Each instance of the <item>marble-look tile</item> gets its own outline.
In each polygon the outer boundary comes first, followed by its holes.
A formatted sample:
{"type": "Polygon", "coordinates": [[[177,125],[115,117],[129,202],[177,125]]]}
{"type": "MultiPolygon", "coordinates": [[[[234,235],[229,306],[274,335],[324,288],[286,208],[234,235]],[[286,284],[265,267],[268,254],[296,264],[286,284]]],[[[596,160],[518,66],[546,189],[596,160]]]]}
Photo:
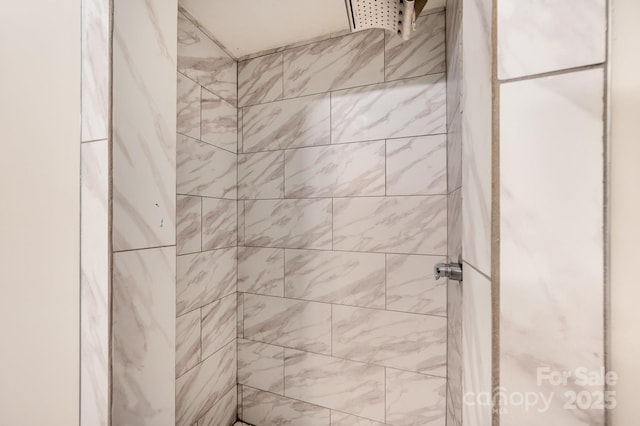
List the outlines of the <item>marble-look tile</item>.
{"type": "Polygon", "coordinates": [[[447,338],[446,333],[447,319],[443,317],[421,315],[372,309],[334,305],[332,311],[332,354],[342,358],[444,377],[446,376],[446,350],[447,338]]]}
{"type": "Polygon", "coordinates": [[[237,204],[238,213],[237,214],[237,231],[238,245],[245,245],[245,205],[243,200],[239,200],[237,204]]]}
{"type": "Polygon", "coordinates": [[[337,411],[333,410],[331,412],[331,426],[385,426],[385,424],[376,421],[370,420],[337,411]]]}
{"type": "MultiPolygon", "coordinates": [[[[447,226],[447,242],[448,246],[447,251],[447,257],[450,262],[458,262],[460,257],[462,254],[463,244],[462,240],[463,230],[462,205],[462,189],[459,189],[448,195],[447,202],[448,225],[447,226]]],[[[474,209],[469,209],[466,214],[474,214],[474,209]]],[[[475,234],[473,230],[468,230],[469,233],[475,234]]],[[[465,249],[470,246],[465,245],[465,249]]]]}
{"type": "Polygon", "coordinates": [[[237,152],[237,108],[233,105],[204,89],[202,90],[201,115],[201,140],[229,151],[235,153],[237,152]]]}
{"type": "Polygon", "coordinates": [[[332,199],[302,199],[300,200],[265,200],[245,201],[245,241],[247,245],[288,248],[306,248],[331,249],[332,229],[332,199]]]}
{"type": "Polygon", "coordinates": [[[465,260],[476,267],[488,277],[491,273],[492,150],[492,99],[493,95],[492,80],[492,40],[491,36],[492,6],[489,2],[474,0],[466,3],[463,20],[465,43],[463,47],[464,57],[463,62],[462,103],[463,113],[461,117],[462,134],[461,138],[462,172],[462,212],[464,233],[462,233],[465,260]]]}
{"type": "Polygon", "coordinates": [[[238,340],[238,383],[259,389],[283,395],[284,391],[284,348],[267,344],[245,340],[238,340]]]}
{"type": "MultiPolygon", "coordinates": [[[[462,173],[462,160],[463,142],[462,115],[459,111],[451,117],[453,120],[448,127],[447,140],[447,187],[449,193],[461,187],[463,178],[462,173]]],[[[476,114],[476,111],[470,111],[469,114],[476,114]]],[[[472,182],[468,182],[469,184],[473,184],[472,182]]]]}
{"type": "Polygon", "coordinates": [[[233,246],[237,246],[237,201],[230,200],[203,198],[202,203],[202,250],[208,250],[233,246]]]}
{"type": "Polygon", "coordinates": [[[205,88],[235,105],[237,101],[237,64],[235,60],[227,55],[221,48],[201,31],[181,13],[178,13],[178,55],[177,59],[178,71],[189,77],[205,88]]]}
{"type": "Polygon", "coordinates": [[[284,250],[275,248],[238,247],[238,291],[284,297],[284,250]]]}
{"type": "Polygon", "coordinates": [[[350,34],[342,37],[330,39],[284,51],[284,98],[290,98],[377,83],[384,81],[384,32],[380,30],[372,30],[350,34]]]}
{"type": "Polygon", "coordinates": [[[332,93],[331,106],[331,121],[332,143],[350,142],[434,134],[446,132],[446,86],[444,73],[345,90],[332,93]]]}
{"type": "Polygon", "coordinates": [[[462,306],[463,300],[462,285],[459,281],[447,280],[447,314],[448,318],[447,327],[447,425],[462,426],[463,398],[462,367],[462,359],[463,317],[462,306]]]}
{"type": "Polygon", "coordinates": [[[236,316],[237,314],[237,298],[236,294],[231,294],[208,305],[202,307],[201,341],[202,345],[202,358],[205,359],[236,338],[237,320],[236,316]]]}
{"type": "Polygon", "coordinates": [[[270,152],[260,152],[248,154],[240,154],[238,157],[238,197],[241,199],[258,199],[283,198],[284,190],[284,151],[272,151],[270,152]]]}
{"type": "Polygon", "coordinates": [[[237,112],[237,121],[238,125],[237,132],[237,152],[242,154],[243,150],[243,134],[242,130],[243,122],[243,109],[238,107],[237,112]]]}
{"type": "Polygon", "coordinates": [[[166,247],[117,253],[113,254],[112,301],[111,369],[112,373],[111,418],[112,424],[159,425],[172,425],[175,415],[175,352],[176,348],[175,333],[175,293],[175,247],[166,247]]]}
{"type": "Polygon", "coordinates": [[[321,353],[329,354],[331,350],[331,304],[301,301],[258,295],[244,294],[244,337],[252,340],[321,353]]]}
{"type": "Polygon", "coordinates": [[[177,132],[200,140],[201,114],[201,87],[190,79],[179,73],[177,75],[177,132]]]}
{"type": "MultiPolygon", "coordinates": [[[[387,368],[386,373],[386,421],[389,425],[402,426],[422,425],[427,426],[445,426],[446,418],[446,379],[442,378],[426,376],[421,374],[387,368]]],[[[471,423],[471,425],[484,425],[489,426],[491,423],[471,423]]]]}
{"type": "Polygon", "coordinates": [[[107,426],[109,417],[109,329],[110,325],[109,286],[109,148],[107,139],[99,142],[81,144],[81,302],[81,424],[86,425],[107,426]]]}
{"type": "Polygon", "coordinates": [[[275,102],[244,108],[243,113],[243,152],[250,152],[329,144],[331,137],[331,109],[330,94],[328,93],[275,102]]]}
{"type": "Polygon", "coordinates": [[[385,309],[385,259],[384,254],[370,253],[356,253],[310,250],[291,250],[287,249],[285,255],[285,297],[359,306],[374,307],[385,309]]]}
{"type": "Polygon", "coordinates": [[[287,150],[285,157],[285,194],[286,198],[366,196],[384,195],[385,187],[385,141],[368,142],[287,150]]]}
{"type": "MultiPolygon", "coordinates": [[[[570,379],[566,385],[552,386],[548,381],[538,384],[537,367],[552,366],[552,371],[572,371],[579,366],[591,372],[599,372],[604,366],[604,278],[603,203],[604,73],[602,67],[588,70],[505,84],[501,86],[500,153],[501,197],[500,282],[500,384],[511,392],[531,391],[561,394],[567,391],[602,392],[602,386],[582,386],[570,379]],[[539,173],[544,164],[544,174],[539,173]]],[[[604,425],[604,411],[599,408],[570,410],[564,409],[565,398],[555,398],[546,412],[533,418],[523,407],[510,406],[508,412],[501,415],[501,423],[526,426],[542,423],[567,425],[604,425]]]]}
{"type": "Polygon", "coordinates": [[[195,310],[181,316],[176,319],[176,377],[179,377],[199,363],[201,359],[201,346],[200,342],[201,330],[201,319],[200,310],[195,310]]]}
{"type": "Polygon", "coordinates": [[[333,208],[333,248],[338,250],[363,251],[434,255],[446,253],[446,196],[412,196],[414,197],[358,198],[346,198],[334,199],[333,208]]]}
{"type": "Polygon", "coordinates": [[[387,195],[422,195],[445,194],[447,190],[447,135],[435,135],[423,137],[386,140],[386,187],[387,195]]]}
{"type": "Polygon", "coordinates": [[[236,155],[224,150],[182,135],[177,134],[177,194],[197,195],[211,197],[236,199],[236,155]]]}
{"type": "Polygon", "coordinates": [[[177,313],[180,315],[208,304],[225,296],[236,292],[237,264],[237,248],[231,248],[181,256],[177,257],[177,313]]]}
{"type": "Polygon", "coordinates": [[[229,426],[234,425],[237,418],[238,392],[238,387],[236,386],[229,391],[204,414],[198,421],[197,426],[229,426]]]}
{"type": "Polygon", "coordinates": [[[110,0],[82,0],[82,85],[81,94],[82,98],[81,141],[92,141],[104,139],[109,137],[110,73],[110,0]]]}
{"type": "Polygon", "coordinates": [[[244,338],[244,295],[241,293],[237,293],[237,338],[244,338]]]}
{"type": "Polygon", "coordinates": [[[282,99],[283,93],[283,57],[282,53],[274,53],[276,54],[267,55],[238,63],[238,96],[239,100],[238,104],[240,107],[278,100],[282,99]]]}
{"type": "MultiPolygon", "coordinates": [[[[238,384],[237,389],[237,418],[239,419],[243,418],[243,408],[242,404],[243,398],[243,389],[242,391],[243,386],[238,384]]],[[[233,426],[243,426],[247,424],[241,422],[237,422],[233,424],[235,425],[233,426]]]]}
{"type": "Polygon", "coordinates": [[[201,197],[185,196],[177,195],[176,200],[177,224],[177,254],[184,254],[201,251],[201,197]]]}
{"type": "Polygon", "coordinates": [[[330,426],[330,410],[326,408],[321,407],[293,399],[287,398],[271,393],[262,391],[245,386],[243,386],[243,413],[242,420],[255,425],[292,426],[330,426]]]}
{"type": "Polygon", "coordinates": [[[175,382],[175,397],[176,405],[175,426],[193,425],[199,419],[205,415],[214,404],[222,399],[230,390],[235,389],[236,381],[236,365],[237,361],[236,342],[233,341],[179,378],[175,382]]]}
{"type": "Polygon", "coordinates": [[[285,396],[312,403],[378,421],[385,421],[385,409],[384,368],[382,367],[289,349],[285,349],[285,396]]]}
{"type": "Polygon", "coordinates": [[[386,308],[390,310],[442,316],[446,316],[447,304],[446,280],[436,281],[433,275],[433,267],[436,263],[445,261],[445,257],[387,254],[386,259],[386,308]]]}
{"type": "Polygon", "coordinates": [[[462,6],[463,0],[447,0],[445,18],[446,35],[447,87],[447,122],[449,127],[455,115],[460,113],[461,93],[462,67],[463,52],[462,51],[462,6]]]}
{"type": "Polygon", "coordinates": [[[445,13],[437,13],[419,17],[416,21],[417,29],[410,40],[406,41],[392,33],[386,32],[385,49],[385,79],[388,81],[421,76],[425,75],[445,72],[446,68],[445,29],[445,13]]]}
{"type": "Polygon", "coordinates": [[[607,0],[574,0],[552,3],[547,7],[534,0],[499,0],[498,5],[497,31],[498,75],[500,79],[506,79],[601,63],[606,59],[607,0]]]}
{"type": "Polygon", "coordinates": [[[131,2],[116,0],[113,9],[113,41],[112,110],[113,157],[112,188],[113,196],[112,242],[114,251],[174,245],[176,226],[175,220],[176,154],[176,40],[177,36],[176,1],[161,1],[131,2]]]}
{"type": "MultiPolygon", "coordinates": [[[[463,346],[462,353],[463,387],[465,394],[470,392],[476,395],[483,393],[491,394],[492,388],[492,311],[491,282],[485,277],[472,268],[465,265],[464,286],[462,307],[463,311],[463,346]]],[[[470,425],[490,425],[492,418],[492,406],[488,404],[467,404],[463,411],[463,424],[470,425]]]]}

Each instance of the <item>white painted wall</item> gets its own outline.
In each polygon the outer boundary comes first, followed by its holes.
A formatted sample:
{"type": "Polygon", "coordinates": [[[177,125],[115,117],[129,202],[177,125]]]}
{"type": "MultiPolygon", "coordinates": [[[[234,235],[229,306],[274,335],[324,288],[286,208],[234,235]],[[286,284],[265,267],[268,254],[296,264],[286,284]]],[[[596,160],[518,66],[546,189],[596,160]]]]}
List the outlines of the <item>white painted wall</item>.
{"type": "Polygon", "coordinates": [[[611,412],[612,426],[623,426],[637,424],[637,388],[640,377],[640,342],[638,338],[640,287],[637,276],[637,265],[640,258],[640,222],[640,198],[637,191],[640,186],[640,122],[637,115],[640,110],[640,57],[637,50],[640,37],[640,28],[637,24],[637,18],[640,14],[640,3],[636,0],[613,0],[611,62],[611,279],[610,368],[619,374],[619,383],[614,389],[617,393],[617,408],[611,412]]]}
{"type": "Polygon", "coordinates": [[[0,17],[0,51],[3,63],[0,67],[0,203],[0,337],[0,424],[15,426],[52,425],[69,426],[78,425],[79,396],[79,217],[80,100],[80,0],[35,0],[27,2],[3,2],[0,17]]]}

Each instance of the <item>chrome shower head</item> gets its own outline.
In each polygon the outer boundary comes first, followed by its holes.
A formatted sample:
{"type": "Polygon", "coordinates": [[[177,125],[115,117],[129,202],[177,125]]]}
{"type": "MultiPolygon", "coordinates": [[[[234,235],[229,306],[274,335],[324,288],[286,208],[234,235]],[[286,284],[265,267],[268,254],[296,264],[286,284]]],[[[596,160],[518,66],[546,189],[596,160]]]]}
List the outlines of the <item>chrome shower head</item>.
{"type": "Polygon", "coordinates": [[[352,32],[360,31],[373,28],[381,28],[397,34],[405,40],[408,40],[415,29],[415,20],[426,4],[428,0],[346,0],[350,24],[352,32]]]}

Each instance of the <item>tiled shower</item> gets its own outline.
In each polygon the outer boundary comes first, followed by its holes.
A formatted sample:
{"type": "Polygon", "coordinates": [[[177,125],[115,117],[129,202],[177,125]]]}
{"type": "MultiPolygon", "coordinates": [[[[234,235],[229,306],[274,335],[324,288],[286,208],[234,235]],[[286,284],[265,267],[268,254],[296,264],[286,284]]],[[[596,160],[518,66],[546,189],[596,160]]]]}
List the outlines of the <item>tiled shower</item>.
{"type": "MultiPolygon", "coordinates": [[[[534,122],[527,114],[554,106],[553,92],[563,93],[570,123],[553,123],[564,136],[582,127],[580,138],[591,145],[574,147],[590,170],[576,166],[584,179],[557,186],[559,193],[575,186],[595,195],[574,200],[589,215],[572,231],[593,266],[583,276],[582,303],[596,310],[602,309],[602,228],[602,157],[603,99],[604,36],[565,62],[560,55],[540,69],[506,33],[520,31],[501,22],[489,0],[449,0],[444,7],[426,9],[418,19],[416,35],[407,43],[381,30],[334,34],[236,59],[176,1],[85,0],[83,8],[82,287],[82,425],[166,425],[229,426],[240,420],[252,425],[369,426],[470,426],[542,424],[602,424],[602,411],[586,409],[573,418],[557,411],[534,419],[516,410],[493,413],[491,404],[468,404],[463,395],[487,392],[500,385],[531,389],[535,369],[524,362],[531,352],[552,365],[571,364],[573,355],[595,370],[603,364],[603,336],[596,332],[579,335],[577,350],[550,356],[548,348],[582,331],[580,315],[565,318],[554,302],[573,289],[569,282],[554,283],[554,293],[522,294],[516,266],[530,263],[526,244],[541,243],[506,219],[548,217],[513,195],[528,190],[527,182],[539,179],[538,170],[519,155],[520,127],[551,142],[556,127],[534,122]],[[528,351],[521,350],[522,314],[548,328],[556,320],[566,324],[565,336],[533,335],[528,351]],[[464,282],[433,279],[433,265],[439,262],[458,262],[463,253],[464,282]],[[496,23],[502,27],[502,48],[495,54],[496,23]],[[587,112],[571,109],[576,102],[588,105],[587,112]],[[500,173],[512,178],[501,187],[500,173]],[[571,79],[545,73],[571,73],[571,79]],[[529,312],[528,297],[538,302],[529,312]],[[498,295],[511,303],[500,306],[498,295]]],[[[604,1],[592,1],[589,18],[604,26],[604,1]]],[[[553,152],[553,145],[526,140],[532,152],[553,152]]],[[[589,330],[602,329],[602,315],[590,317],[589,330]]],[[[553,263],[539,251],[536,261],[553,263]]],[[[559,164],[552,163],[549,174],[559,173],[559,164]]]]}

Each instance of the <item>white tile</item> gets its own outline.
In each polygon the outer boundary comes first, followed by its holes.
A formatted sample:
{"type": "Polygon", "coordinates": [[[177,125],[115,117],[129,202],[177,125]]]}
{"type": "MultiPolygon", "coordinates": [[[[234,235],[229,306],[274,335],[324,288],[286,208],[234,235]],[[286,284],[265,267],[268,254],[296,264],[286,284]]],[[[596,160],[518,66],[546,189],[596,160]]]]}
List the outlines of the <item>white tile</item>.
{"type": "Polygon", "coordinates": [[[273,151],[271,152],[261,152],[238,155],[238,195],[240,199],[258,199],[283,198],[284,190],[284,151],[273,151]]]}
{"type": "Polygon", "coordinates": [[[330,426],[330,410],[318,406],[293,399],[287,398],[271,393],[262,391],[245,386],[243,386],[243,399],[242,408],[243,414],[242,419],[254,425],[271,425],[284,424],[292,426],[330,426]]]}
{"type": "Polygon", "coordinates": [[[238,247],[238,291],[275,296],[284,296],[284,250],[275,248],[238,247]]]}
{"type": "MultiPolygon", "coordinates": [[[[446,418],[446,379],[428,376],[420,374],[387,368],[386,373],[386,422],[391,425],[400,426],[422,425],[427,426],[445,426],[446,418]]],[[[469,423],[473,425],[490,425],[485,423],[469,423]]]]}
{"type": "Polygon", "coordinates": [[[238,342],[238,383],[281,395],[283,395],[284,390],[284,348],[263,343],[239,339],[238,342]]]}
{"type": "Polygon", "coordinates": [[[182,196],[180,195],[176,197],[177,225],[177,254],[184,254],[198,252],[201,250],[201,218],[201,198],[192,196],[182,196]]]}
{"type": "Polygon", "coordinates": [[[195,310],[181,316],[176,319],[176,377],[180,376],[200,362],[201,358],[201,346],[200,342],[201,328],[201,319],[200,310],[195,310]]]}
{"type": "Polygon", "coordinates": [[[201,112],[201,87],[196,83],[178,72],[177,77],[177,132],[200,140],[201,112]]]}
{"type": "Polygon", "coordinates": [[[237,297],[234,293],[201,308],[202,321],[201,328],[202,359],[204,359],[210,356],[217,351],[236,338],[237,324],[237,297]]]}
{"type": "Polygon", "coordinates": [[[233,200],[205,198],[202,201],[202,250],[208,250],[229,247],[237,245],[237,202],[233,200]]]}
{"type": "Polygon", "coordinates": [[[238,62],[238,89],[239,107],[282,99],[283,88],[282,67],[282,53],[276,53],[244,61],[238,62]]]}
{"type": "Polygon", "coordinates": [[[237,152],[237,108],[223,99],[205,89],[202,90],[201,111],[201,140],[224,149],[233,153],[237,152]]]}
{"type": "Polygon", "coordinates": [[[426,195],[445,194],[447,190],[447,135],[435,135],[423,137],[386,140],[386,195],[426,195]]]}

